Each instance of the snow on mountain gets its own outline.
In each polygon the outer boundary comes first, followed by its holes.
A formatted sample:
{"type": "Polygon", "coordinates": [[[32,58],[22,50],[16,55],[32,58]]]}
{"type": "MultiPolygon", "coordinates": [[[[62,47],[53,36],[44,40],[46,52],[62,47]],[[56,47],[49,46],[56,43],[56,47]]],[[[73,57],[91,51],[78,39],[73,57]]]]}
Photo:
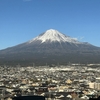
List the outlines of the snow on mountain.
{"type": "Polygon", "coordinates": [[[42,44],[43,43],[47,41],[54,42],[67,42],[71,43],[82,44],[82,42],[80,42],[75,39],[65,35],[56,30],[52,29],[48,30],[42,34],[33,39],[28,42],[31,43],[35,41],[40,40],[42,44]]]}
{"type": "Polygon", "coordinates": [[[76,39],[72,38],[61,33],[56,30],[52,29],[48,30],[42,34],[33,39],[29,41],[12,47],[2,50],[0,50],[0,64],[2,65],[6,64],[13,65],[13,66],[19,64],[19,63],[26,66],[30,66],[34,63],[33,62],[37,65],[42,66],[40,65],[45,65],[47,63],[49,65],[55,64],[56,65],[58,63],[62,64],[62,65],[70,63],[68,62],[77,63],[89,63],[93,62],[97,63],[100,62],[100,48],[97,47],[87,43],[77,41],[76,39]]]}

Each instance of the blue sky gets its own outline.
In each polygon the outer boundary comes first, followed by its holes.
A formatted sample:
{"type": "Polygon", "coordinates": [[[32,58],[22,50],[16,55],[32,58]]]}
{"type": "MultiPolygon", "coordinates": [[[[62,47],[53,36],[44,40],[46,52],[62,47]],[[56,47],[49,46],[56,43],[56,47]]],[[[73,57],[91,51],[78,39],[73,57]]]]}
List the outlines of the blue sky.
{"type": "Polygon", "coordinates": [[[77,38],[79,41],[88,42],[92,44],[100,47],[100,41],[99,43],[100,37],[100,0],[0,0],[0,49],[3,49],[9,47],[14,46],[21,43],[25,42],[37,36],[43,32],[47,30],[52,28],[57,30],[65,34],[74,38],[77,38]]]}

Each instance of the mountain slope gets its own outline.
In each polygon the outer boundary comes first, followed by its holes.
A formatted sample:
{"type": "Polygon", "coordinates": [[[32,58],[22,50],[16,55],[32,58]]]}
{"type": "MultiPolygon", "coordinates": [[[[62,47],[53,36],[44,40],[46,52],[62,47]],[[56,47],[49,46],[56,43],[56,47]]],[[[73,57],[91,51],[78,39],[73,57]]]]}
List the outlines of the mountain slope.
{"type": "Polygon", "coordinates": [[[27,65],[34,63],[36,63],[38,65],[45,65],[46,63],[51,64],[55,64],[59,63],[61,64],[65,64],[69,62],[78,63],[78,62],[85,63],[89,62],[92,63],[98,63],[100,58],[100,48],[92,45],[88,43],[80,42],[76,40],[75,39],[65,35],[61,33],[56,30],[51,29],[41,34],[35,38],[27,42],[20,44],[16,46],[5,49],[0,51],[0,63],[2,64],[6,63],[7,64],[16,64],[20,63],[24,65],[24,64],[27,65]]]}
{"type": "Polygon", "coordinates": [[[52,29],[51,29],[49,30],[48,30],[44,33],[38,36],[30,41],[29,42],[29,43],[39,40],[42,42],[40,43],[48,42],[46,41],[55,42],[60,42],[58,43],[64,42],[77,43],[81,43],[79,42],[74,39],[67,36],[63,34],[62,34],[56,30],[52,29]]]}

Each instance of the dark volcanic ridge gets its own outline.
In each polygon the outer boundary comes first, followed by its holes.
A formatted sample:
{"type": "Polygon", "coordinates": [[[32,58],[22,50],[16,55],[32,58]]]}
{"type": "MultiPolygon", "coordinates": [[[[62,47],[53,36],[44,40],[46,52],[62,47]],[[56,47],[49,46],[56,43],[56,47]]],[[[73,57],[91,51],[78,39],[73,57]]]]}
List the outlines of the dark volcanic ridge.
{"type": "Polygon", "coordinates": [[[100,48],[92,45],[88,43],[84,42],[80,42],[76,40],[75,39],[65,35],[61,33],[56,30],[51,29],[41,34],[35,38],[27,42],[20,44],[16,46],[12,47],[2,50],[0,50],[0,63],[1,65],[5,64],[12,65],[20,64],[24,66],[27,65],[32,65],[34,62],[37,65],[46,65],[46,64],[50,65],[55,64],[55,65],[59,63],[60,64],[66,65],[67,64],[70,62],[73,63],[99,63],[100,61],[100,48]]]}

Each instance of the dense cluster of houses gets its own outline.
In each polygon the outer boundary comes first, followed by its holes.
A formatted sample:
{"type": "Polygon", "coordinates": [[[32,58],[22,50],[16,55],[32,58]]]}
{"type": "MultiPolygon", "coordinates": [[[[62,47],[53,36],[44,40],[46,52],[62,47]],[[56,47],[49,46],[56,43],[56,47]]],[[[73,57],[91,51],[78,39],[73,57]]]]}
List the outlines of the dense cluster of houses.
{"type": "Polygon", "coordinates": [[[89,98],[98,98],[100,94],[100,67],[92,68],[88,66],[77,66],[73,65],[75,66],[59,66],[53,67],[45,66],[41,66],[35,67],[37,66],[31,67],[9,67],[3,66],[5,67],[0,67],[0,72],[1,70],[0,77],[0,99],[3,100],[12,100],[12,98],[20,96],[31,96],[33,95],[44,96],[46,100],[73,100],[71,99],[78,100],[89,100],[89,98]]]}

